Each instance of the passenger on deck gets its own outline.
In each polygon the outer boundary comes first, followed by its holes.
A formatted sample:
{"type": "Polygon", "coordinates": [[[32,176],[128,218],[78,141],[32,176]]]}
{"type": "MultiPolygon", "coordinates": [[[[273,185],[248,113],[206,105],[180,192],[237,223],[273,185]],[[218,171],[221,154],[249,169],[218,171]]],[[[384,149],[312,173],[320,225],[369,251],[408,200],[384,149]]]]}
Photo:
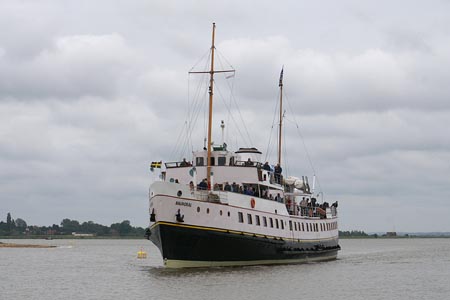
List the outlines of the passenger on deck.
{"type": "Polygon", "coordinates": [[[189,186],[191,191],[195,190],[194,189],[194,185],[193,181],[190,181],[189,186]]]}
{"type": "Polygon", "coordinates": [[[253,166],[254,165],[250,158],[247,158],[249,159],[245,162],[245,166],[253,166]]]}
{"type": "Polygon", "coordinates": [[[237,193],[238,191],[238,184],[237,186],[236,182],[233,182],[232,186],[231,184],[231,191],[237,193]]]}
{"type": "Polygon", "coordinates": [[[263,164],[263,169],[269,171],[271,171],[271,168],[268,162],[265,162],[264,166],[263,164]]]}
{"type": "Polygon", "coordinates": [[[184,157],[183,160],[180,164],[180,167],[184,167],[189,166],[189,164],[184,157]]]}
{"type": "Polygon", "coordinates": [[[208,187],[207,180],[206,178],[204,179],[198,184],[197,189],[200,190],[207,190],[208,187]]]}
{"type": "Polygon", "coordinates": [[[252,187],[248,187],[246,194],[252,196],[254,196],[254,192],[252,187]]]}
{"type": "Polygon", "coordinates": [[[267,199],[268,199],[268,190],[264,190],[262,196],[262,198],[267,199]]]}
{"type": "Polygon", "coordinates": [[[307,202],[307,200],[305,198],[304,196],[300,202],[300,204],[301,214],[304,215],[306,214],[307,202]]]}
{"type": "Polygon", "coordinates": [[[282,169],[280,165],[281,164],[277,164],[274,169],[275,181],[276,183],[281,184],[281,177],[282,169]]]}
{"type": "Polygon", "coordinates": [[[273,200],[273,197],[271,193],[269,196],[269,200],[273,200]]]}
{"type": "Polygon", "coordinates": [[[276,203],[277,202],[281,202],[282,204],[283,200],[281,196],[280,195],[280,194],[279,192],[275,198],[276,203]]]}
{"type": "Polygon", "coordinates": [[[231,184],[230,186],[229,182],[226,182],[224,187],[224,191],[231,191],[231,184]]]}

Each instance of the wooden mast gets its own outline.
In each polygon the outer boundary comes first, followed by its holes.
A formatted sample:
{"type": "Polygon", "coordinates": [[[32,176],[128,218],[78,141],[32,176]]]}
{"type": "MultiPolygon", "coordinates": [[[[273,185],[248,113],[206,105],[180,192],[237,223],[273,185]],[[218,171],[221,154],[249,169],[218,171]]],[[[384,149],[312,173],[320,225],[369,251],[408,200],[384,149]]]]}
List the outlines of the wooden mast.
{"type": "Polygon", "coordinates": [[[279,126],[278,145],[278,163],[281,167],[281,161],[282,141],[282,125],[283,115],[282,104],[283,84],[283,71],[284,67],[283,67],[280,74],[279,86],[280,88],[280,101],[279,120],[279,126]]]}
{"type": "Polygon", "coordinates": [[[214,66],[215,34],[215,23],[213,23],[212,35],[211,56],[210,75],[209,98],[209,110],[208,129],[207,152],[207,181],[208,185],[210,184],[211,174],[211,154],[212,132],[212,123],[213,101],[213,95],[214,73],[214,66]]]}

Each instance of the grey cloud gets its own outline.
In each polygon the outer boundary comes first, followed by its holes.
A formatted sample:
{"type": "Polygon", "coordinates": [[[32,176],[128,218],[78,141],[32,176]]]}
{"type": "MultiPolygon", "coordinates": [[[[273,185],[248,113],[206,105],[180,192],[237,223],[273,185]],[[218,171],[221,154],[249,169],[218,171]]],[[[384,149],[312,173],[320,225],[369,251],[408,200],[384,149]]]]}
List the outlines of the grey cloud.
{"type": "MultiPolygon", "coordinates": [[[[191,145],[181,150],[186,129],[184,123],[197,83],[204,78],[188,77],[187,72],[210,47],[212,20],[217,22],[217,49],[237,71],[235,77],[227,80],[217,75],[213,140],[222,139],[218,125],[221,119],[226,121],[226,141],[231,149],[246,145],[266,151],[276,106],[280,68],[284,65],[287,157],[289,174],[312,176],[313,172],[294,122],[298,122],[327,201],[340,200],[342,229],[382,230],[448,230],[449,167],[450,144],[445,132],[450,120],[448,79],[450,62],[448,3],[439,1],[386,2],[369,3],[352,1],[316,3],[293,1],[277,6],[270,1],[230,1],[226,3],[169,1],[161,2],[130,1],[126,3],[105,1],[74,3],[67,1],[3,1],[0,13],[0,167],[0,200],[2,212],[7,210],[33,224],[59,223],[63,217],[107,223],[128,219],[134,224],[145,226],[147,221],[147,193],[152,174],[148,174],[148,162],[161,159],[168,161],[189,155],[190,150],[203,148],[204,128],[204,110],[199,110],[191,145]],[[227,114],[230,98],[227,83],[233,86],[232,110],[234,119],[227,114]],[[238,108],[251,138],[250,142],[239,115],[238,108]],[[414,222],[420,215],[422,224],[414,222]],[[442,218],[426,218],[427,214],[442,218]]],[[[273,136],[269,161],[275,161],[273,136]]],[[[227,62],[221,58],[216,65],[227,67],[227,62]]],[[[205,93],[198,101],[206,101],[205,93]]]]}

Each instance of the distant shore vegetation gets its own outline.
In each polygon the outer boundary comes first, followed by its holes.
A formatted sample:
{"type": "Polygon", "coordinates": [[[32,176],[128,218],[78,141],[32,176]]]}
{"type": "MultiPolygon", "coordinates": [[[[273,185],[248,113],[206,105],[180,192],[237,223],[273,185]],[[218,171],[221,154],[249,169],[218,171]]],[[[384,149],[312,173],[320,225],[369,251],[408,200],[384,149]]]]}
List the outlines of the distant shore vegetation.
{"type": "MultiPolygon", "coordinates": [[[[44,226],[28,225],[26,221],[20,218],[13,219],[10,212],[8,213],[5,221],[0,220],[0,238],[40,238],[44,237],[59,238],[144,238],[146,229],[141,227],[135,227],[131,225],[130,221],[126,220],[119,223],[114,223],[109,226],[95,223],[93,221],[81,222],[66,218],[62,220],[60,224],[54,224],[51,226],[44,226]]],[[[351,231],[339,231],[339,237],[343,239],[374,238],[422,238],[426,237],[431,238],[439,238],[443,237],[450,238],[450,232],[410,233],[399,233],[395,232],[375,233],[368,233],[358,230],[351,231]]]]}
{"type": "Polygon", "coordinates": [[[92,221],[82,222],[66,218],[62,220],[60,224],[54,224],[50,226],[44,226],[28,225],[26,221],[20,218],[13,219],[13,218],[9,212],[6,217],[6,221],[0,221],[0,236],[5,238],[12,237],[17,238],[24,237],[22,238],[43,237],[41,236],[56,238],[61,237],[61,238],[70,236],[71,237],[79,238],[94,237],[130,237],[128,238],[144,237],[145,233],[145,229],[141,227],[135,227],[131,225],[130,221],[126,220],[119,223],[114,223],[109,226],[98,224],[92,221]]]}

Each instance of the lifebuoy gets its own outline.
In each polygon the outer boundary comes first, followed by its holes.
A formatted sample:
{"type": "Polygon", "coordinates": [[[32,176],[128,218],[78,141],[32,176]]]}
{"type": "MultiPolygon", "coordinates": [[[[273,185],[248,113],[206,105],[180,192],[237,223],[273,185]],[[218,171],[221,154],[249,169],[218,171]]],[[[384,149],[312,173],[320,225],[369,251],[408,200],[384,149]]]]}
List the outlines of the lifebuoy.
{"type": "Polygon", "coordinates": [[[255,199],[253,198],[252,197],[250,203],[252,208],[255,208],[255,199]]]}

